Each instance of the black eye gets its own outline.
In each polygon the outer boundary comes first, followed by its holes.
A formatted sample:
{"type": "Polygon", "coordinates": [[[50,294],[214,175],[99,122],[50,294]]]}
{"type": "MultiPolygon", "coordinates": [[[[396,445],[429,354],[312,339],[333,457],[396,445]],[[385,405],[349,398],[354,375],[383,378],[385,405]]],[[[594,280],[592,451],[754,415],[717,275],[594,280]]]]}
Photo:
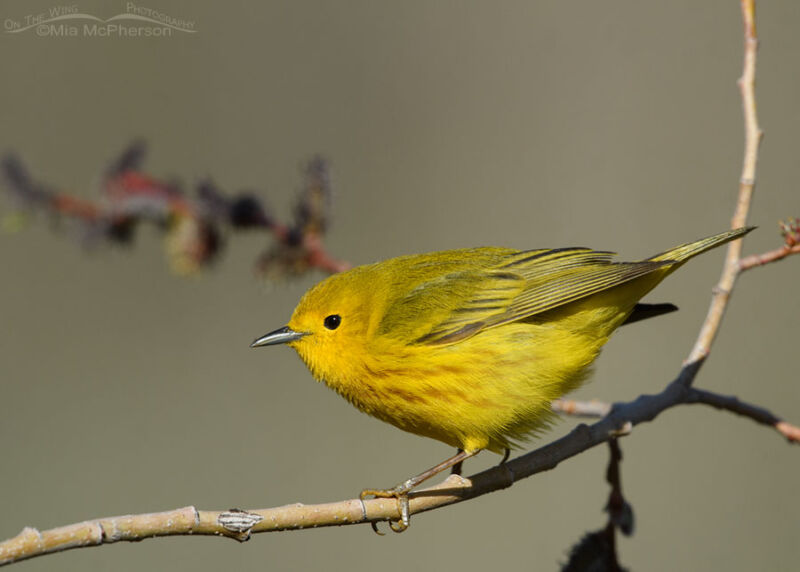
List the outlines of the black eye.
{"type": "Polygon", "coordinates": [[[324,325],[327,329],[334,330],[338,328],[341,322],[341,317],[335,314],[327,316],[324,320],[324,325]]]}

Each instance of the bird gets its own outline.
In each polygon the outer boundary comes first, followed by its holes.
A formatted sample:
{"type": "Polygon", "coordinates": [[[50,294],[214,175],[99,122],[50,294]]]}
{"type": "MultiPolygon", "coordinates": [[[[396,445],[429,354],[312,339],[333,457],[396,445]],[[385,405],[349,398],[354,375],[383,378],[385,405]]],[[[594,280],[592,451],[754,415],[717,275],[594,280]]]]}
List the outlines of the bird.
{"type": "Polygon", "coordinates": [[[435,439],[456,448],[457,454],[389,489],[364,489],[360,497],[397,498],[399,518],[389,524],[398,533],[409,527],[409,492],[424,481],[485,450],[505,455],[547,429],[555,419],[550,403],[582,384],[590,376],[591,366],[611,334],[622,325],[678,310],[673,304],[644,304],[639,301],[665,278],[691,258],[740,237],[754,228],[746,226],[687,243],[637,262],[615,262],[615,253],[578,247],[520,250],[496,247],[479,247],[403,256],[357,267],[328,277],[303,294],[287,325],[255,339],[251,347],[285,344],[293,348],[314,376],[363,412],[413,434],[435,439]]]}

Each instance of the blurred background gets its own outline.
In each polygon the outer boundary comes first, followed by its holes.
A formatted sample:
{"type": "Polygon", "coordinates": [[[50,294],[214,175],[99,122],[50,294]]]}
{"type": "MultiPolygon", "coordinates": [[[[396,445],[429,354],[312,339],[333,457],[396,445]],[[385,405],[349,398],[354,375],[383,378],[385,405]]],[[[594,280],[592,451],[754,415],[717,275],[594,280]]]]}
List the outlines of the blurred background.
{"type": "MultiPolygon", "coordinates": [[[[331,253],[357,265],[406,253],[483,245],[529,248],[586,245],[637,258],[728,228],[741,165],[742,127],[738,89],[742,50],[739,2],[310,2],[214,3],[185,1],[138,4],[193,23],[196,33],[174,32],[169,38],[57,37],[0,31],[0,151],[18,153],[38,179],[82,197],[97,198],[102,170],[135,137],[148,141],[147,172],[191,184],[209,175],[226,190],[255,189],[285,219],[302,184],[300,166],[319,152],[332,162],[333,223],[325,242],[331,253]]],[[[100,516],[165,510],[190,504],[206,509],[249,508],[350,499],[364,487],[388,487],[452,454],[447,447],[370,419],[315,381],[289,348],[248,349],[253,338],[285,324],[302,292],[325,275],[315,272],[297,280],[265,283],[252,269],[269,240],[264,234],[234,234],[218,264],[196,277],[182,278],[170,273],[158,231],[146,227],[132,247],[83,250],[73,234],[38,216],[21,232],[0,234],[0,362],[3,366],[0,405],[0,538],[12,537],[26,525],[45,529],[100,516]]],[[[413,519],[409,532],[378,538],[365,526],[258,535],[244,545],[207,538],[172,538],[67,552],[22,563],[23,570],[245,569],[482,570],[495,566],[553,571],[584,532],[605,524],[607,448],[600,447],[504,491],[413,519]]],[[[698,405],[671,410],[623,439],[623,488],[637,515],[637,532],[620,543],[621,562],[635,570],[791,570],[799,558],[800,497],[796,493],[800,455],[773,432],[745,420],[698,405]]],[[[739,396],[800,422],[797,358],[800,260],[788,260],[743,275],[711,357],[698,377],[697,386],[739,396]]],[[[800,127],[800,5],[786,0],[759,5],[758,109],[765,133],[751,222],[761,227],[746,239],[746,254],[779,246],[776,221],[798,212],[797,132],[800,127]]],[[[595,377],[576,397],[623,400],[658,391],[677,373],[702,321],[723,260],[722,249],[694,261],[651,294],[650,301],[677,303],[682,311],[618,331],[598,361],[595,377]]],[[[58,6],[48,0],[5,0],[0,7],[0,19],[17,21],[58,6]]],[[[104,19],[126,11],[126,1],[80,1],[78,10],[104,19]]],[[[487,453],[467,463],[467,475],[498,461],[487,453]]],[[[546,439],[566,433],[577,422],[566,417],[546,439]]],[[[0,196],[0,216],[9,214],[12,203],[0,196]]]]}

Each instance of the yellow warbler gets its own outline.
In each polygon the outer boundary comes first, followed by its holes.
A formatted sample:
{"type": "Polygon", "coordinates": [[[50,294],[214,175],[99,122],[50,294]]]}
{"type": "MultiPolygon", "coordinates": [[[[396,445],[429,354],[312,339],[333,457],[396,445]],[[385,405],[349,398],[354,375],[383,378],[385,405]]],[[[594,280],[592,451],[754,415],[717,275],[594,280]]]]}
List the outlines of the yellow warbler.
{"type": "Polygon", "coordinates": [[[436,439],[459,449],[459,454],[389,490],[367,490],[361,494],[398,498],[401,520],[394,529],[401,530],[408,526],[408,493],[415,485],[484,449],[503,453],[546,426],[553,416],[549,403],[583,383],[603,344],[619,325],[674,310],[675,306],[637,304],[641,298],[688,259],[747,233],[751,228],[740,228],[692,242],[638,262],[612,262],[613,253],[585,248],[563,248],[520,251],[506,248],[474,248],[400,257],[335,274],[310,289],[299,302],[287,326],[254,340],[252,347],[285,343],[294,348],[313,374],[361,410],[406,431],[436,439]]]}

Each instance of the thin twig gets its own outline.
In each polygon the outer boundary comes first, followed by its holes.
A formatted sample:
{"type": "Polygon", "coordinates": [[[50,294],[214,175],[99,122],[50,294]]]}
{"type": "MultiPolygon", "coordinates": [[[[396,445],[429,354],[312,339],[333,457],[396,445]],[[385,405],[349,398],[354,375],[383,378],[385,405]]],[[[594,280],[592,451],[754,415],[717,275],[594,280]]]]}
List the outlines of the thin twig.
{"type": "Polygon", "coordinates": [[[765,253],[748,256],[739,260],[739,272],[743,272],[759,266],[778,261],[795,254],[800,254],[800,243],[793,246],[785,245],[777,249],[765,253]]]}
{"type": "Polygon", "coordinates": [[[556,412],[577,417],[594,418],[601,418],[606,416],[611,410],[611,404],[596,400],[586,401],[582,401],[563,399],[555,399],[551,404],[551,409],[556,412]]]}
{"type": "Polygon", "coordinates": [[[695,388],[691,388],[685,403],[695,403],[709,405],[719,409],[729,411],[749,418],[761,424],[774,428],[791,442],[800,443],[800,428],[793,425],[781,419],[766,409],[744,402],[735,396],[726,396],[695,388]]]}
{"type": "MultiPolygon", "coordinates": [[[[756,108],[755,91],[755,78],[758,41],[755,22],[755,0],[741,0],[741,5],[744,28],[744,55],[743,72],[738,83],[741,92],[745,129],[745,149],[736,208],[731,223],[731,228],[745,227],[755,185],[759,146],[764,133],[759,126],[756,108]]],[[[735,240],[728,245],[726,257],[721,277],[713,292],[712,301],[698,337],[686,363],[702,363],[702,359],[707,356],[718,331],[739,272],[739,263],[742,247],[742,240],[735,240]]],[[[692,379],[687,379],[687,383],[691,384],[692,379]]]]}

